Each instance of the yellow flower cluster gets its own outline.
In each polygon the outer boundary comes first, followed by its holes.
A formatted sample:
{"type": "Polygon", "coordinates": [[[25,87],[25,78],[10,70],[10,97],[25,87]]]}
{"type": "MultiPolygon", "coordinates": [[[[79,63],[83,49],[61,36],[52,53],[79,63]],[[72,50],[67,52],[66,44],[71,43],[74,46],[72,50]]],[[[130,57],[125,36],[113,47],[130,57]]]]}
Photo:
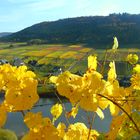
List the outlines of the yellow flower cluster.
{"type": "Polygon", "coordinates": [[[99,135],[99,133],[95,130],[92,129],[90,130],[85,126],[85,124],[77,122],[78,123],[72,124],[70,124],[67,131],[64,136],[63,140],[85,140],[90,139],[88,140],[92,139],[90,140],[96,140],[99,135]],[[89,131],[90,131],[90,135],[89,136],[89,131]]]}
{"type": "MultiPolygon", "coordinates": [[[[97,60],[96,56],[89,56],[88,59],[88,69],[84,75],[82,76],[77,75],[73,74],[68,71],[65,72],[57,76],[52,76],[49,81],[53,82],[56,86],[57,90],[60,95],[64,96],[69,99],[72,104],[73,105],[77,107],[72,109],[69,113],[68,111],[67,115],[68,117],[72,116],[75,117],[78,111],[78,107],[80,107],[85,110],[87,111],[91,111],[96,112],[98,116],[102,119],[104,118],[104,114],[102,110],[103,110],[108,107],[110,110],[111,114],[114,118],[111,125],[109,133],[107,133],[106,138],[110,140],[111,139],[115,140],[119,133],[122,133],[127,126],[124,122],[129,118],[134,127],[134,131],[130,130],[135,134],[140,133],[139,127],[137,127],[137,125],[131,116],[132,113],[133,115],[134,110],[136,110],[140,111],[140,104],[139,106],[140,98],[140,65],[136,64],[139,58],[135,55],[129,55],[128,57],[128,61],[134,66],[133,70],[133,74],[131,78],[131,85],[127,87],[121,87],[117,78],[116,70],[114,61],[110,62],[109,67],[110,67],[108,72],[107,79],[107,80],[103,79],[103,75],[99,72],[97,70],[97,60]]],[[[86,139],[87,133],[86,128],[87,127],[82,124],[76,123],[78,124],[72,124],[68,127],[68,131],[64,134],[66,134],[63,138],[67,140],[69,140],[72,138],[75,140],[82,139],[86,139]],[[80,136],[84,136],[81,139],[80,136]]],[[[132,127],[132,125],[129,126],[132,127]]]]}
{"type": "Polygon", "coordinates": [[[24,118],[24,121],[29,128],[31,130],[21,139],[24,140],[63,140],[86,140],[89,136],[89,139],[96,140],[96,139],[99,135],[99,133],[95,130],[89,130],[83,123],[80,123],[78,122],[74,124],[70,124],[67,129],[64,123],[59,123],[57,127],[57,128],[53,125],[50,119],[46,117],[44,119],[42,116],[41,112],[39,112],[35,114],[31,112],[28,112],[24,118]],[[90,131],[90,134],[89,132],[90,131]]]}
{"type": "Polygon", "coordinates": [[[1,116],[0,123],[0,127],[3,123],[2,124],[2,119],[3,117],[3,122],[5,122],[5,112],[21,111],[31,109],[33,105],[37,102],[39,98],[37,92],[37,85],[38,83],[36,79],[35,80],[35,75],[32,71],[28,71],[26,66],[22,66],[18,67],[12,66],[9,64],[5,64],[0,66],[0,90],[4,90],[5,94],[4,96],[4,100],[1,104],[0,111],[4,112],[1,116]]]}
{"type": "Polygon", "coordinates": [[[58,134],[58,130],[52,125],[54,124],[52,124],[50,119],[46,117],[47,118],[43,118],[41,112],[39,112],[35,114],[31,112],[27,113],[25,116],[24,121],[29,128],[31,130],[21,139],[24,140],[60,140],[60,138],[58,134]]]}
{"type": "Polygon", "coordinates": [[[82,108],[85,110],[89,111],[93,111],[97,113],[101,118],[105,118],[101,109],[103,109],[103,110],[108,107],[110,108],[110,111],[113,116],[117,116],[120,111],[120,109],[111,101],[115,101],[118,105],[124,105],[122,106],[128,109],[126,110],[131,110],[131,105],[129,104],[124,103],[125,99],[131,94],[132,94],[132,86],[127,88],[121,87],[120,88],[119,83],[117,79],[117,76],[115,66],[115,62],[110,62],[109,66],[110,68],[108,72],[108,76],[107,80],[104,80],[102,74],[98,72],[97,73],[96,67],[97,69],[97,60],[96,56],[89,56],[88,59],[88,69],[84,75],[80,76],[73,74],[68,71],[65,72],[57,76],[51,76],[50,81],[56,84],[57,90],[59,94],[68,98],[72,104],[77,104],[82,108]]]}

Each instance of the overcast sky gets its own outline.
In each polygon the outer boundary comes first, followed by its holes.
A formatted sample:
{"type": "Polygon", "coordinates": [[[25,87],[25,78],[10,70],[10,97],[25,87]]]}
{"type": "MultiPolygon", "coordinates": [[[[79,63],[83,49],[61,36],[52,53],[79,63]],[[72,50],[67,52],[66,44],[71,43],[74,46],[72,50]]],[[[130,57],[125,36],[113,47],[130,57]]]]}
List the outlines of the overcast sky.
{"type": "Polygon", "coordinates": [[[110,14],[111,13],[122,13],[126,12],[132,14],[139,14],[140,12],[140,0],[0,0],[0,32],[15,32],[23,29],[34,24],[45,21],[50,21],[55,20],[72,17],[85,16],[106,15],[110,14]]]}

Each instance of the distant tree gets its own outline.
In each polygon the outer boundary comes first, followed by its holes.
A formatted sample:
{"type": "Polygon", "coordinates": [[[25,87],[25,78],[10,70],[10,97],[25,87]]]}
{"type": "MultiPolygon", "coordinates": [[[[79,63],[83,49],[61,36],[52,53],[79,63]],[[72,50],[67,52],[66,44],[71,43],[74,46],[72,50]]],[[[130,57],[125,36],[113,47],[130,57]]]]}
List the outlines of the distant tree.
{"type": "Polygon", "coordinates": [[[9,48],[13,48],[14,46],[15,45],[11,44],[10,43],[9,48]]]}
{"type": "Polygon", "coordinates": [[[44,41],[40,39],[32,39],[28,41],[27,44],[30,45],[39,45],[44,43],[44,41]]]}

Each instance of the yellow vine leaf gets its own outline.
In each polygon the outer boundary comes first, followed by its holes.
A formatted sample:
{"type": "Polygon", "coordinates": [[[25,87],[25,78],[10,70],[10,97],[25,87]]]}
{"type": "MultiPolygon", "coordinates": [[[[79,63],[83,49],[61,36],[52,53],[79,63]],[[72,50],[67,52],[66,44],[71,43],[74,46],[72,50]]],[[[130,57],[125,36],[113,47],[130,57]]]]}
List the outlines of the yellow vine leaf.
{"type": "Polygon", "coordinates": [[[131,84],[133,88],[133,89],[138,90],[140,90],[140,81],[139,83],[140,79],[140,73],[135,73],[137,74],[133,74],[131,78],[131,84]]]}
{"type": "Polygon", "coordinates": [[[78,122],[74,124],[70,124],[67,131],[66,132],[64,136],[63,140],[87,140],[88,136],[88,134],[89,136],[89,140],[97,140],[97,138],[99,135],[99,134],[96,130],[92,129],[90,130],[86,127],[87,126],[83,123],[78,122]],[[90,131],[90,136],[89,134],[89,130],[90,131]]]}
{"type": "Polygon", "coordinates": [[[110,112],[112,116],[117,116],[120,110],[116,105],[111,102],[109,102],[109,106],[110,112]]]}
{"type": "Polygon", "coordinates": [[[11,88],[7,89],[5,96],[5,99],[4,104],[11,106],[13,112],[14,111],[19,111],[24,110],[31,109],[34,104],[39,100],[39,97],[37,93],[37,80],[36,80],[29,78],[27,79],[26,77],[26,80],[22,81],[22,85],[26,87],[20,88],[11,88]]]}
{"type": "Polygon", "coordinates": [[[63,109],[62,105],[57,103],[58,104],[56,104],[52,106],[50,112],[51,110],[51,114],[53,115],[53,122],[57,120],[60,116],[62,113],[63,109]]]}
{"type": "Polygon", "coordinates": [[[116,50],[117,49],[119,45],[118,42],[117,37],[114,37],[114,43],[112,47],[113,50],[116,50]]]}
{"type": "Polygon", "coordinates": [[[92,55],[91,54],[88,58],[88,68],[91,70],[96,70],[97,66],[97,57],[92,55]]]}
{"type": "Polygon", "coordinates": [[[29,112],[25,115],[24,120],[25,123],[28,127],[29,128],[35,132],[38,132],[39,131],[39,127],[42,122],[42,114],[43,113],[39,112],[35,114],[31,112],[29,112]]]}
{"type": "Polygon", "coordinates": [[[110,65],[110,70],[108,72],[108,81],[114,81],[116,79],[117,75],[116,73],[115,62],[113,61],[114,62],[110,62],[109,67],[110,65]]]}
{"type": "Polygon", "coordinates": [[[136,64],[136,65],[133,69],[133,73],[140,73],[140,64],[136,64]]]}
{"type": "Polygon", "coordinates": [[[63,123],[59,123],[57,127],[58,132],[60,137],[63,138],[65,134],[66,125],[63,123]]]}
{"type": "Polygon", "coordinates": [[[67,140],[86,140],[88,135],[88,130],[85,124],[78,122],[74,124],[70,124],[68,128],[68,130],[65,134],[64,138],[62,139],[67,140]]]}
{"type": "Polygon", "coordinates": [[[75,118],[78,112],[78,105],[76,105],[76,106],[72,108],[70,112],[67,113],[67,116],[68,118],[72,116],[74,118],[75,118]]]}
{"type": "MultiPolygon", "coordinates": [[[[55,85],[56,85],[58,93],[63,96],[64,96],[69,99],[70,99],[70,102],[74,104],[81,98],[81,94],[80,93],[82,85],[82,77],[78,75],[74,74],[70,73],[72,72],[66,71],[62,73],[63,74],[58,75],[55,85]]],[[[56,77],[52,77],[51,79],[55,82],[56,77]]]]}
{"type": "Polygon", "coordinates": [[[116,138],[118,134],[122,127],[123,123],[124,119],[125,121],[125,116],[123,115],[119,116],[117,116],[113,118],[111,123],[110,130],[107,134],[107,140],[116,140],[116,138]]]}
{"type": "Polygon", "coordinates": [[[62,138],[59,135],[59,133],[56,127],[52,124],[51,120],[47,117],[44,118],[41,113],[42,112],[36,113],[31,113],[31,112],[26,114],[24,120],[28,127],[29,127],[29,131],[23,136],[22,140],[47,140],[45,139],[50,140],[59,140],[62,138]]]}
{"type": "Polygon", "coordinates": [[[57,82],[58,77],[56,76],[51,76],[50,78],[50,82],[55,83],[57,82]]]}
{"type": "Polygon", "coordinates": [[[97,108],[96,112],[98,116],[102,119],[104,119],[104,115],[103,111],[99,108],[97,108]]]}
{"type": "Polygon", "coordinates": [[[126,59],[127,59],[127,61],[131,64],[136,64],[138,62],[138,58],[139,59],[137,54],[129,54],[126,59]]]}

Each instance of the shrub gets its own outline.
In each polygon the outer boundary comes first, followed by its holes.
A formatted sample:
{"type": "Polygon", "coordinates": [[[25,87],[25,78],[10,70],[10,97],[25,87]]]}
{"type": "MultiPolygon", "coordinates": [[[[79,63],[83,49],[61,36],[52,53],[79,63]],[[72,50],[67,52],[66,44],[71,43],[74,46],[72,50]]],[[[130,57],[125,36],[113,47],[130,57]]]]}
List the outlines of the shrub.
{"type": "Polygon", "coordinates": [[[18,140],[16,135],[13,131],[6,129],[0,129],[0,140],[18,140]]]}

